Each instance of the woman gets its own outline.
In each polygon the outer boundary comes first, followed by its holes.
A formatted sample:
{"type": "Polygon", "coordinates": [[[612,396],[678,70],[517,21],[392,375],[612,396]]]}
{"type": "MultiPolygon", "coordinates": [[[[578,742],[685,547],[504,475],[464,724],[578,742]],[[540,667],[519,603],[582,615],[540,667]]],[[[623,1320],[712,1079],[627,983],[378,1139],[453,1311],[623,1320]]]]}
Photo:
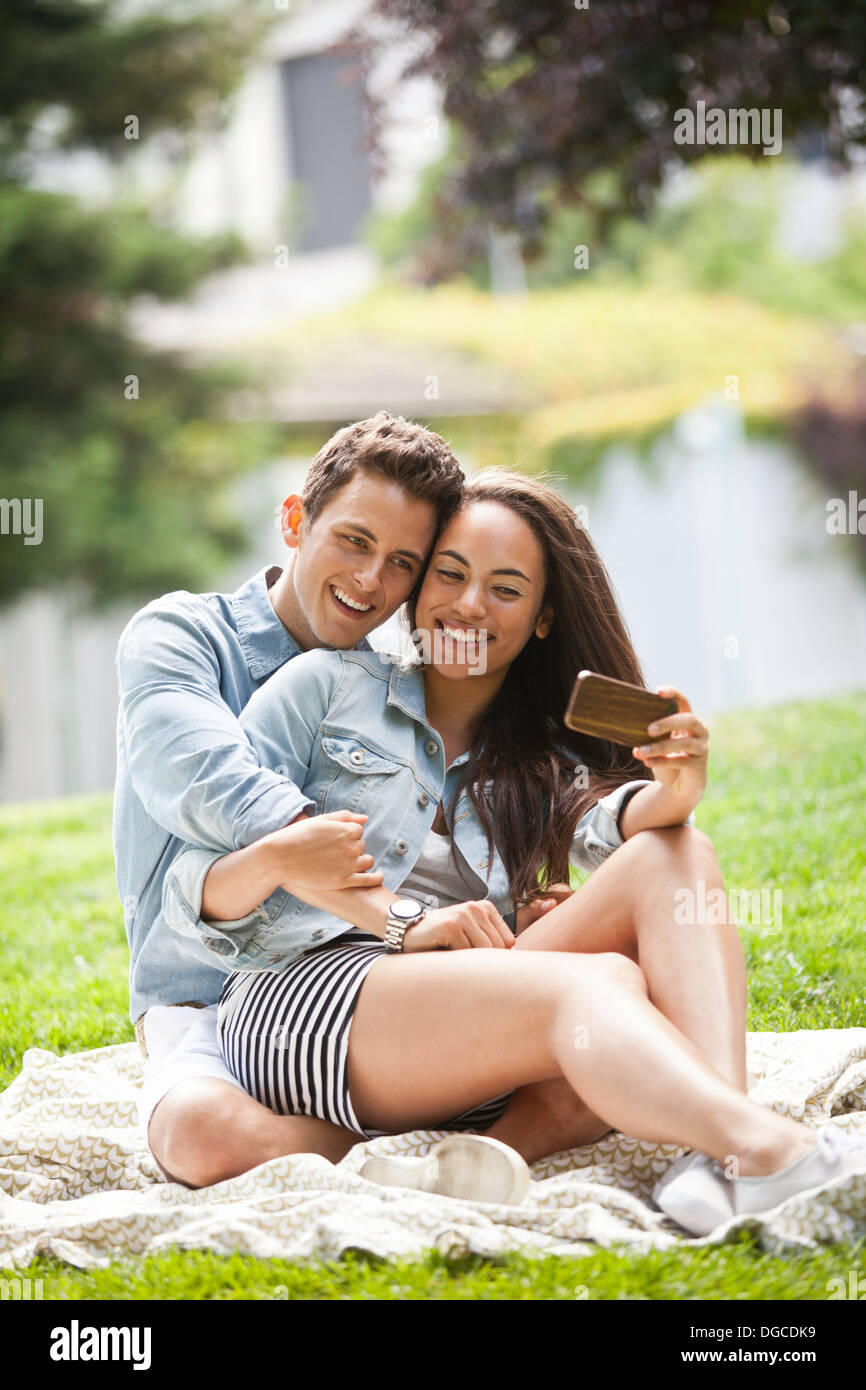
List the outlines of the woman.
{"type": "Polygon", "coordinates": [[[644,750],[630,750],[566,730],[561,720],[575,676],[583,667],[644,684],[602,563],[568,506],[541,482],[491,470],[468,485],[461,510],[439,538],[409,620],[425,642],[426,664],[388,668],[370,653],[313,651],[285,666],[251,700],[241,720],[264,765],[282,769],[305,790],[320,813],[345,813],[360,872],[376,864],[382,888],[333,894],[298,880],[280,884],[279,849],[295,826],[224,857],[189,850],[178,858],[166,884],[191,907],[204,940],[243,967],[228,978],[219,1014],[221,1046],[229,1066],[246,1089],[277,1111],[318,1114],[367,1136],[422,1127],[485,1128],[507,1142],[503,1116],[513,1091],[549,1081],[561,1114],[565,1093],[591,1138],[613,1127],[648,1141],[679,1143],[725,1167],[725,1176],[696,1156],[683,1175],[687,1201],[660,1203],[695,1230],[708,1229],[731,1213],[765,1209],[865,1158],[866,1146],[841,1153],[831,1130],[821,1135],[751,1103],[745,1093],[745,990],[742,952],[735,926],[674,925],[674,892],[702,877],[707,887],[721,884],[711,845],[687,823],[706,784],[707,730],[685,701],[658,726],[669,738],[644,750]],[[515,939],[507,921],[515,907],[567,875],[570,856],[597,872],[515,939]]]}

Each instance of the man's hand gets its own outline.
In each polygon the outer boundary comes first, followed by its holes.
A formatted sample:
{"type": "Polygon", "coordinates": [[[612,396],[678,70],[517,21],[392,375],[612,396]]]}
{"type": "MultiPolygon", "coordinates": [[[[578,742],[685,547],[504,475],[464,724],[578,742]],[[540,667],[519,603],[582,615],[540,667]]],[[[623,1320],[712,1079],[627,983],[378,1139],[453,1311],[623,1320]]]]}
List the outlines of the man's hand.
{"type": "Polygon", "coordinates": [[[284,885],[322,889],[372,888],[382,885],[383,874],[382,870],[372,871],[374,857],[366,853],[362,826],[367,819],[366,815],[342,810],[310,817],[301,816],[289,825],[265,837],[262,842],[273,868],[274,881],[284,885]]]}
{"type": "Polygon", "coordinates": [[[515,918],[516,924],[516,934],[520,935],[524,930],[570,897],[574,891],[568,884],[555,884],[544,890],[541,896],[534,898],[517,909],[515,918]]]}
{"type": "Polygon", "coordinates": [[[477,900],[437,909],[428,913],[421,922],[406,931],[403,942],[403,953],[441,949],[460,949],[481,947],[508,948],[514,945],[515,939],[504,920],[489,900],[477,900]]]}

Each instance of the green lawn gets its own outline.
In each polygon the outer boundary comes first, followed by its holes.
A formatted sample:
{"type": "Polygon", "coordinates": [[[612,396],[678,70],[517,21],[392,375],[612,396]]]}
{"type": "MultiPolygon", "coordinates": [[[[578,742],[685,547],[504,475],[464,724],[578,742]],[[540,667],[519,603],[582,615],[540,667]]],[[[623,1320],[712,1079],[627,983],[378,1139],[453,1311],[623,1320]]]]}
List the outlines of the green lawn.
{"type": "MultiPolygon", "coordinates": [[[[697,813],[698,824],[714,839],[729,887],[781,889],[782,931],[768,935],[759,926],[743,928],[751,981],[750,1027],[757,1031],[866,1025],[866,838],[863,833],[866,798],[866,692],[727,716],[713,722],[709,793],[697,813]]],[[[140,1298],[497,1299],[651,1298],[656,1299],[824,1299],[829,1278],[866,1267],[866,1250],[841,1246],[817,1256],[769,1257],[746,1242],[718,1249],[639,1255],[602,1250],[584,1259],[510,1257],[500,1261],[450,1261],[434,1255],[413,1263],[386,1262],[352,1255],[329,1265],[180,1252],[115,1262],[102,1272],[84,1273],[43,1258],[19,1273],[42,1279],[47,1298],[136,1299],[140,1298]]],[[[0,809],[0,978],[0,1085],[16,1076],[24,1050],[35,1045],[63,1053],[133,1039],[126,1006],[126,945],[113,877],[108,796],[0,809]]]]}

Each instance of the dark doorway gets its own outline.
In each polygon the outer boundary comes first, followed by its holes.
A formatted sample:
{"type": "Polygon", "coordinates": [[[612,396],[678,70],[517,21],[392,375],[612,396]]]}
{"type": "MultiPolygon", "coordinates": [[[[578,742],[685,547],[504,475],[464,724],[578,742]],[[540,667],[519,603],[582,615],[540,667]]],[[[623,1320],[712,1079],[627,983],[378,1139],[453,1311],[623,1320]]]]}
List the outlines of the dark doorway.
{"type": "Polygon", "coordinates": [[[363,91],[356,65],[343,56],[318,54],[285,61],[280,67],[284,106],[291,126],[291,167],[289,174],[293,182],[301,185],[298,251],[315,251],[350,244],[358,239],[360,227],[370,208],[370,179],[363,129],[363,91]]]}

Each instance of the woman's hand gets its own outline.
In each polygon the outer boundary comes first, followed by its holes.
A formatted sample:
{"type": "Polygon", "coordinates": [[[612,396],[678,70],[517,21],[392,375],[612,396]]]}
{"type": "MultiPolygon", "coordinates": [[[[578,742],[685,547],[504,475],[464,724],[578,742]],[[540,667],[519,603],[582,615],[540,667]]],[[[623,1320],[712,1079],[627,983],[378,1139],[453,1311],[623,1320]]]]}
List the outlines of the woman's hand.
{"type": "Polygon", "coordinates": [[[418,924],[406,930],[403,942],[403,953],[441,949],[460,949],[481,947],[506,948],[513,946],[515,938],[501,916],[489,900],[476,900],[430,911],[418,924]]]}
{"type": "Polygon", "coordinates": [[[516,925],[516,932],[518,936],[531,925],[570,897],[574,891],[568,884],[554,884],[547,888],[539,895],[517,908],[515,917],[516,925]]]}
{"type": "Polygon", "coordinates": [[[669,732],[671,737],[656,743],[632,749],[633,754],[647,765],[654,777],[686,809],[686,815],[690,814],[700,801],[706,786],[709,730],[700,718],[692,712],[690,704],[681,691],[669,686],[661,686],[656,693],[677,698],[678,712],[655,720],[648,728],[649,733],[669,732]]]}

